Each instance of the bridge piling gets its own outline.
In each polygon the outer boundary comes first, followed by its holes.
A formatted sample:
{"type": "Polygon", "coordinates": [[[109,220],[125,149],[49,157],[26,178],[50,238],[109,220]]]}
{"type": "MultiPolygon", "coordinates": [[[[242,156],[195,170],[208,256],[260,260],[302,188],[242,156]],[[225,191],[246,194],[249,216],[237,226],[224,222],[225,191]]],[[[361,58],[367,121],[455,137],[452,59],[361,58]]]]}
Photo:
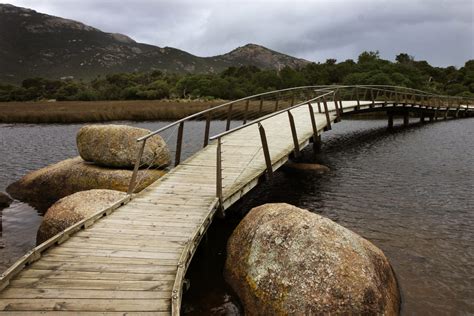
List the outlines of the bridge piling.
{"type": "Polygon", "coordinates": [[[403,126],[406,127],[409,125],[409,112],[407,111],[403,113],[403,126]]]}
{"type": "Polygon", "coordinates": [[[388,117],[388,130],[392,130],[393,129],[394,113],[392,111],[388,111],[387,113],[388,117]]]}

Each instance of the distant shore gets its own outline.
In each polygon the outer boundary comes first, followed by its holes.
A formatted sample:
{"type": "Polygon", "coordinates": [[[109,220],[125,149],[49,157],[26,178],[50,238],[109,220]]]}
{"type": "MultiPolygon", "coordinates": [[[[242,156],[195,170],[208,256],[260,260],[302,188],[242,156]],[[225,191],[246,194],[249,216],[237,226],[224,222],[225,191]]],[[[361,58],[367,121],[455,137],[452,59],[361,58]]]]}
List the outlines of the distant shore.
{"type": "Polygon", "coordinates": [[[211,101],[193,100],[170,100],[142,101],[139,100],[135,101],[60,101],[50,102],[46,101],[32,102],[0,102],[0,123],[67,123],[98,122],[120,120],[132,120],[136,121],[149,120],[176,120],[187,116],[191,114],[225,102],[222,100],[211,101]]]}
{"type": "MultiPolygon", "coordinates": [[[[215,100],[211,101],[182,99],[180,100],[161,100],[105,101],[56,101],[52,102],[48,101],[28,102],[0,102],[0,123],[24,123],[39,124],[100,122],[126,120],[135,121],[159,120],[170,121],[177,120],[192,114],[226,102],[225,100],[215,100]]],[[[385,113],[381,112],[377,113],[363,113],[350,116],[346,118],[357,119],[374,119],[385,118],[385,113]]],[[[264,112],[267,112],[269,105],[264,104],[264,112]]]]}

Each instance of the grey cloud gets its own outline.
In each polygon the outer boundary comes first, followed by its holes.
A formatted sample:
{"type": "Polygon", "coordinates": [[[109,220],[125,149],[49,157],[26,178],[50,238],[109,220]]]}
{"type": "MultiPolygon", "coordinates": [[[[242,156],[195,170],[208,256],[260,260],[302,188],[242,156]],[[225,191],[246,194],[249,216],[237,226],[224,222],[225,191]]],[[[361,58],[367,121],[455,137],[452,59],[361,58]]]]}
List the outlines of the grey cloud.
{"type": "Polygon", "coordinates": [[[393,59],[398,52],[405,52],[440,66],[453,65],[462,66],[466,60],[474,58],[474,32],[473,19],[474,5],[471,0],[355,0],[351,1],[333,0],[294,0],[290,1],[274,0],[232,1],[205,0],[201,1],[185,0],[164,1],[160,0],[117,1],[107,0],[88,0],[76,1],[54,0],[11,0],[11,4],[33,8],[38,11],[73,19],[80,21],[108,32],[117,32],[126,34],[138,41],[161,46],[172,46],[200,56],[221,54],[250,42],[260,44],[281,52],[315,61],[323,61],[328,58],[347,59],[356,59],[359,53],[365,50],[379,50],[383,58],[393,59]]]}

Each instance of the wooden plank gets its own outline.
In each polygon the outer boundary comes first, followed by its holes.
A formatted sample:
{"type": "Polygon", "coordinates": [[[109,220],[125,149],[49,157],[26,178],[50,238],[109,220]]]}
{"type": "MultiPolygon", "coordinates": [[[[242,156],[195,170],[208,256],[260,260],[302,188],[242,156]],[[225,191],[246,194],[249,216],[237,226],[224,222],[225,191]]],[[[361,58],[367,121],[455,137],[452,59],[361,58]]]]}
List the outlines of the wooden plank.
{"type": "MultiPolygon", "coordinates": [[[[120,291],[98,290],[66,289],[38,289],[16,288],[9,288],[1,292],[0,299],[14,298],[27,300],[28,299],[160,299],[160,298],[164,299],[169,298],[169,291],[134,291],[128,290],[120,291]]],[[[167,275],[170,277],[175,275],[167,275]]]]}
{"type": "Polygon", "coordinates": [[[131,263],[127,263],[123,258],[114,258],[114,262],[110,262],[110,258],[104,257],[95,257],[90,256],[87,260],[83,260],[77,263],[77,259],[69,259],[66,257],[62,258],[52,257],[48,257],[55,260],[49,261],[45,258],[35,263],[34,268],[37,269],[53,270],[72,271],[97,272],[132,273],[139,271],[141,275],[146,273],[155,274],[175,274],[177,268],[176,259],[171,262],[163,260],[161,264],[137,264],[137,260],[130,260],[131,263]]]}
{"type": "Polygon", "coordinates": [[[12,280],[10,284],[10,288],[22,288],[51,289],[53,288],[58,289],[79,289],[102,290],[117,290],[154,291],[170,291],[173,283],[172,281],[140,281],[118,280],[94,280],[70,279],[66,280],[62,279],[34,279],[26,278],[24,279],[12,280]]]}
{"type": "Polygon", "coordinates": [[[53,299],[31,299],[27,300],[19,299],[0,300],[0,310],[4,310],[13,311],[13,310],[24,311],[45,310],[52,311],[89,311],[93,312],[112,311],[120,311],[124,312],[129,311],[167,311],[170,307],[170,299],[158,299],[152,300],[140,299],[130,300],[88,299],[63,299],[59,300],[53,299]]]}
{"type": "Polygon", "coordinates": [[[31,268],[22,272],[19,277],[26,279],[28,278],[39,279],[45,278],[52,279],[82,279],[89,280],[93,279],[98,280],[117,280],[140,281],[174,281],[174,276],[169,274],[152,274],[128,273],[106,272],[76,271],[46,270],[38,270],[31,268]]]}
{"type": "Polygon", "coordinates": [[[147,252],[139,250],[133,251],[124,250],[120,250],[98,249],[94,250],[83,248],[84,249],[72,248],[68,248],[64,246],[56,248],[50,250],[50,254],[73,254],[90,255],[101,256],[111,258],[117,257],[122,258],[132,258],[155,259],[162,259],[177,260],[179,257],[179,253],[159,252],[147,252]]]}

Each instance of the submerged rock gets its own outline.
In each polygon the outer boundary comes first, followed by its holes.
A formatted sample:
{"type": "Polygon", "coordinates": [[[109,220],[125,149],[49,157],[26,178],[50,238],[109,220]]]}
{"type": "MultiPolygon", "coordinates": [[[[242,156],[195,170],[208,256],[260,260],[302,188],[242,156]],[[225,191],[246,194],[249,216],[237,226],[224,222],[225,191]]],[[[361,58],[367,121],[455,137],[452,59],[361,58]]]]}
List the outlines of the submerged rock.
{"type": "Polygon", "coordinates": [[[40,226],[37,233],[37,246],[72,225],[94,214],[95,213],[112,205],[126,195],[124,192],[109,190],[89,190],[76,193],[61,199],[50,207],[46,213],[40,226]]]}
{"type": "Polygon", "coordinates": [[[267,204],[251,210],[234,231],[228,242],[224,276],[241,300],[247,315],[276,315],[291,314],[296,315],[345,314],[349,315],[372,314],[397,315],[399,311],[400,297],[395,275],[383,252],[371,243],[358,235],[328,219],[318,215],[287,204],[267,204]]]}
{"type": "Polygon", "coordinates": [[[315,172],[319,174],[321,174],[329,172],[331,170],[327,166],[315,163],[299,163],[289,162],[284,165],[285,169],[289,171],[298,171],[296,172],[304,171],[308,171],[315,172]]]}
{"type": "MultiPolygon", "coordinates": [[[[108,189],[126,192],[133,172],[132,170],[116,169],[111,169],[98,166],[84,161],[79,157],[68,159],[27,174],[19,180],[11,184],[7,188],[7,192],[14,198],[31,204],[35,206],[48,206],[55,202],[61,198],[80,191],[95,189],[108,189]]],[[[159,170],[140,170],[137,177],[139,181],[135,192],[139,192],[165,174],[165,171],[159,170]]]]}
{"type": "Polygon", "coordinates": [[[0,209],[5,208],[9,206],[13,200],[6,194],[2,192],[0,192],[0,209]]]}
{"type": "MultiPolygon", "coordinates": [[[[76,141],[78,150],[80,155],[85,161],[92,162],[101,166],[117,168],[133,168],[137,157],[137,153],[142,143],[137,143],[137,139],[150,133],[150,130],[123,125],[88,125],[81,128],[77,134],[76,141]]],[[[169,150],[164,140],[159,135],[155,135],[147,140],[142,157],[141,163],[146,166],[159,167],[163,168],[170,164],[170,155],[169,150]]]]}

